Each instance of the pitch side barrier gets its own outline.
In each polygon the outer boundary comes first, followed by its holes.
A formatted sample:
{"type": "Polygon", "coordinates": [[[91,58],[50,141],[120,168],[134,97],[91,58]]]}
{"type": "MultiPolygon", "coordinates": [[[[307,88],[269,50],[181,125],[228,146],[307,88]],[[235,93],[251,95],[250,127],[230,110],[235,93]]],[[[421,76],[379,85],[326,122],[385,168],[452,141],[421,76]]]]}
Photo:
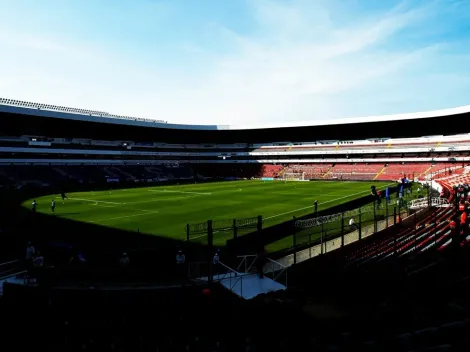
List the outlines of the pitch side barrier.
{"type": "MultiPolygon", "coordinates": [[[[262,247],[287,237],[292,236],[293,230],[295,226],[294,222],[301,220],[307,220],[319,217],[342,213],[363,207],[373,202],[375,198],[373,195],[368,195],[363,197],[325,209],[319,211],[315,214],[313,213],[314,207],[312,203],[312,213],[307,215],[290,220],[276,225],[261,229],[227,241],[227,246],[230,251],[238,252],[242,250],[245,252],[256,251],[262,247]]],[[[389,187],[389,194],[395,194],[402,185],[400,185],[389,187]]]]}

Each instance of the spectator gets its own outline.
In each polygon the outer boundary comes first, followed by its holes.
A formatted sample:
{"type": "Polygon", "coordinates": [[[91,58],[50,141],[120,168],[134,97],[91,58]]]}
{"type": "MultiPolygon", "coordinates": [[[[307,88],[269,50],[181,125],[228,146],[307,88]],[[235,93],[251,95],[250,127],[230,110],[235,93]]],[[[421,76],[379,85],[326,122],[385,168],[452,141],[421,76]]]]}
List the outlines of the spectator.
{"type": "Polygon", "coordinates": [[[220,250],[218,249],[214,255],[213,258],[213,264],[215,265],[219,263],[220,257],[220,250]]]}
{"type": "Polygon", "coordinates": [[[31,204],[33,214],[35,214],[37,209],[37,204],[36,200],[33,200],[33,202],[31,204]]]}
{"type": "Polygon", "coordinates": [[[33,283],[37,283],[35,282],[40,281],[40,278],[42,271],[41,271],[44,266],[44,258],[40,252],[38,250],[37,254],[32,261],[32,265],[30,274],[28,280],[28,282],[33,283]]]}
{"type": "Polygon", "coordinates": [[[44,266],[44,258],[41,253],[41,252],[38,251],[38,252],[34,259],[33,260],[33,265],[35,268],[39,268],[44,266]]]}
{"type": "Polygon", "coordinates": [[[455,217],[450,221],[450,222],[449,226],[452,231],[454,231],[456,229],[457,225],[455,217]]]}
{"type": "Polygon", "coordinates": [[[355,218],[353,216],[349,221],[349,226],[351,231],[353,231],[357,230],[357,226],[355,222],[355,218]]]}
{"type": "Polygon", "coordinates": [[[220,266],[221,265],[218,265],[220,261],[220,253],[219,248],[214,255],[212,263],[213,265],[213,273],[214,275],[218,275],[220,271],[219,272],[220,266]]]}
{"type": "Polygon", "coordinates": [[[125,268],[129,267],[130,263],[130,260],[127,254],[128,253],[123,253],[119,261],[119,265],[123,268],[125,268]]]}
{"type": "Polygon", "coordinates": [[[461,213],[460,220],[461,235],[463,236],[463,239],[464,241],[468,233],[467,218],[467,212],[465,211],[461,213]]]}
{"type": "Polygon", "coordinates": [[[184,252],[180,249],[177,254],[176,257],[176,277],[181,279],[184,278],[186,272],[185,268],[186,268],[185,262],[186,264],[186,258],[184,252]]]}
{"type": "Polygon", "coordinates": [[[465,203],[462,201],[460,201],[459,206],[459,212],[465,212],[465,203]]]}
{"type": "Polygon", "coordinates": [[[396,225],[401,226],[402,222],[402,219],[399,213],[398,215],[397,213],[396,217],[395,222],[396,220],[396,225]]]}
{"type": "Polygon", "coordinates": [[[176,263],[179,265],[185,264],[185,255],[182,250],[179,250],[176,256],[176,263]]]}
{"type": "Polygon", "coordinates": [[[26,262],[31,264],[33,259],[34,258],[36,254],[36,250],[32,243],[33,242],[28,242],[28,244],[26,250],[26,258],[25,256],[26,262]]]}

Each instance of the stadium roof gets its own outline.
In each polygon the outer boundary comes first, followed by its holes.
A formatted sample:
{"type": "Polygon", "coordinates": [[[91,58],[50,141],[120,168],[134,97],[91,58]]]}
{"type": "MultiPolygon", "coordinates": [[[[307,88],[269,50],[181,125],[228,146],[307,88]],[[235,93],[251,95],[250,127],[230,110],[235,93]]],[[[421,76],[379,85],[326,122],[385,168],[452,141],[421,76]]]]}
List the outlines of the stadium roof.
{"type": "Polygon", "coordinates": [[[57,137],[103,139],[107,134],[111,139],[137,141],[156,141],[168,143],[247,143],[298,142],[329,140],[343,140],[381,138],[405,138],[436,135],[453,135],[470,132],[470,128],[464,123],[470,118],[470,106],[427,112],[373,117],[312,121],[269,125],[265,124],[239,125],[193,125],[173,124],[86,110],[59,107],[47,105],[38,108],[37,104],[10,100],[8,104],[0,97],[0,130],[13,135],[44,135],[57,137]]]}
{"type": "Polygon", "coordinates": [[[0,112],[26,113],[25,109],[32,110],[26,114],[48,115],[56,115],[58,113],[66,114],[68,118],[73,118],[69,115],[75,115],[74,119],[78,119],[82,116],[87,118],[94,117],[106,119],[116,119],[112,122],[119,123],[123,120],[141,122],[145,125],[150,123],[153,124],[161,124],[163,128],[187,129],[208,130],[240,130],[253,129],[284,128],[352,124],[361,123],[393,121],[442,117],[453,115],[465,114],[470,112],[470,105],[433,111],[376,116],[344,118],[338,119],[327,119],[291,122],[270,124],[268,123],[257,123],[237,125],[203,125],[181,124],[172,124],[162,120],[133,117],[118,115],[100,111],[64,107],[53,105],[34,103],[10,99],[0,98],[0,112]]]}
{"type": "Polygon", "coordinates": [[[264,124],[237,125],[225,126],[218,126],[218,129],[240,130],[241,129],[255,129],[278,128],[301,127],[316,126],[354,124],[359,123],[380,122],[410,120],[438,117],[443,117],[452,115],[465,114],[470,112],[470,105],[433,111],[410,113],[363,117],[356,117],[337,119],[314,120],[271,124],[262,123],[264,124]]]}

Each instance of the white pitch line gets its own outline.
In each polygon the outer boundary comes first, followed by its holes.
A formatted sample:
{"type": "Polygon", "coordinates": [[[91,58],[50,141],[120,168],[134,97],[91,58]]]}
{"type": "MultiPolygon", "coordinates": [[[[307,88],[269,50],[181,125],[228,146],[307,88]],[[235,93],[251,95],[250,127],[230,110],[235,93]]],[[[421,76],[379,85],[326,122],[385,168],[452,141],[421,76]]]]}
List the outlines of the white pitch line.
{"type": "Polygon", "coordinates": [[[176,197],[170,198],[161,198],[149,200],[132,202],[126,203],[129,204],[134,204],[149,203],[163,201],[169,201],[181,199],[186,199],[194,197],[194,196],[189,195],[189,196],[176,197]]]}
{"type": "Polygon", "coordinates": [[[198,192],[184,191],[180,191],[162,190],[149,190],[149,192],[154,192],[171,193],[189,194],[204,195],[212,195],[212,193],[208,192],[198,192]]]}
{"type": "MultiPolygon", "coordinates": [[[[263,221],[284,215],[299,211],[307,209],[312,208],[315,206],[313,204],[306,207],[301,208],[286,212],[272,216],[264,218],[263,217],[263,221]]],[[[321,204],[325,204],[337,201],[342,199],[351,197],[357,195],[365,193],[371,191],[363,191],[356,193],[352,194],[342,197],[338,198],[323,202],[321,202],[321,204]]]]}
{"type": "Polygon", "coordinates": [[[129,215],[116,217],[99,220],[94,221],[90,221],[90,223],[106,222],[107,221],[112,220],[116,220],[126,218],[141,216],[145,215],[156,214],[160,212],[156,211],[148,211],[142,210],[140,211],[144,211],[144,213],[129,215]]]}
{"type": "Polygon", "coordinates": [[[108,208],[116,208],[117,206],[118,205],[112,206],[114,205],[101,205],[97,203],[93,204],[92,205],[94,206],[108,208]]]}
{"type": "Polygon", "coordinates": [[[113,204],[122,205],[127,203],[119,203],[115,202],[103,201],[89,199],[73,198],[69,198],[67,199],[74,200],[85,201],[98,203],[113,204]]]}

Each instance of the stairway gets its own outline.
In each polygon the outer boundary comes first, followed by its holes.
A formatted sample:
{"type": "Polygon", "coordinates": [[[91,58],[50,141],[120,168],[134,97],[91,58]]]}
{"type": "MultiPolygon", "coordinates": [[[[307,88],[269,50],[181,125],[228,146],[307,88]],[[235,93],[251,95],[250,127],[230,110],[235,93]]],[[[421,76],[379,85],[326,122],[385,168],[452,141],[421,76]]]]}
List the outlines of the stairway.
{"type": "Polygon", "coordinates": [[[280,177],[285,173],[286,167],[283,167],[278,173],[278,177],[280,177]]]}
{"type": "Polygon", "coordinates": [[[423,172],[417,176],[418,181],[420,178],[421,180],[421,178],[426,176],[433,167],[434,166],[431,166],[423,172]]]}
{"type": "Polygon", "coordinates": [[[384,166],[377,174],[373,179],[374,180],[375,180],[379,177],[380,177],[381,174],[386,170],[386,166],[384,166]]]}
{"type": "Polygon", "coordinates": [[[321,176],[321,178],[326,178],[331,171],[333,170],[334,166],[330,166],[328,170],[327,169],[326,173],[321,176]]]}

